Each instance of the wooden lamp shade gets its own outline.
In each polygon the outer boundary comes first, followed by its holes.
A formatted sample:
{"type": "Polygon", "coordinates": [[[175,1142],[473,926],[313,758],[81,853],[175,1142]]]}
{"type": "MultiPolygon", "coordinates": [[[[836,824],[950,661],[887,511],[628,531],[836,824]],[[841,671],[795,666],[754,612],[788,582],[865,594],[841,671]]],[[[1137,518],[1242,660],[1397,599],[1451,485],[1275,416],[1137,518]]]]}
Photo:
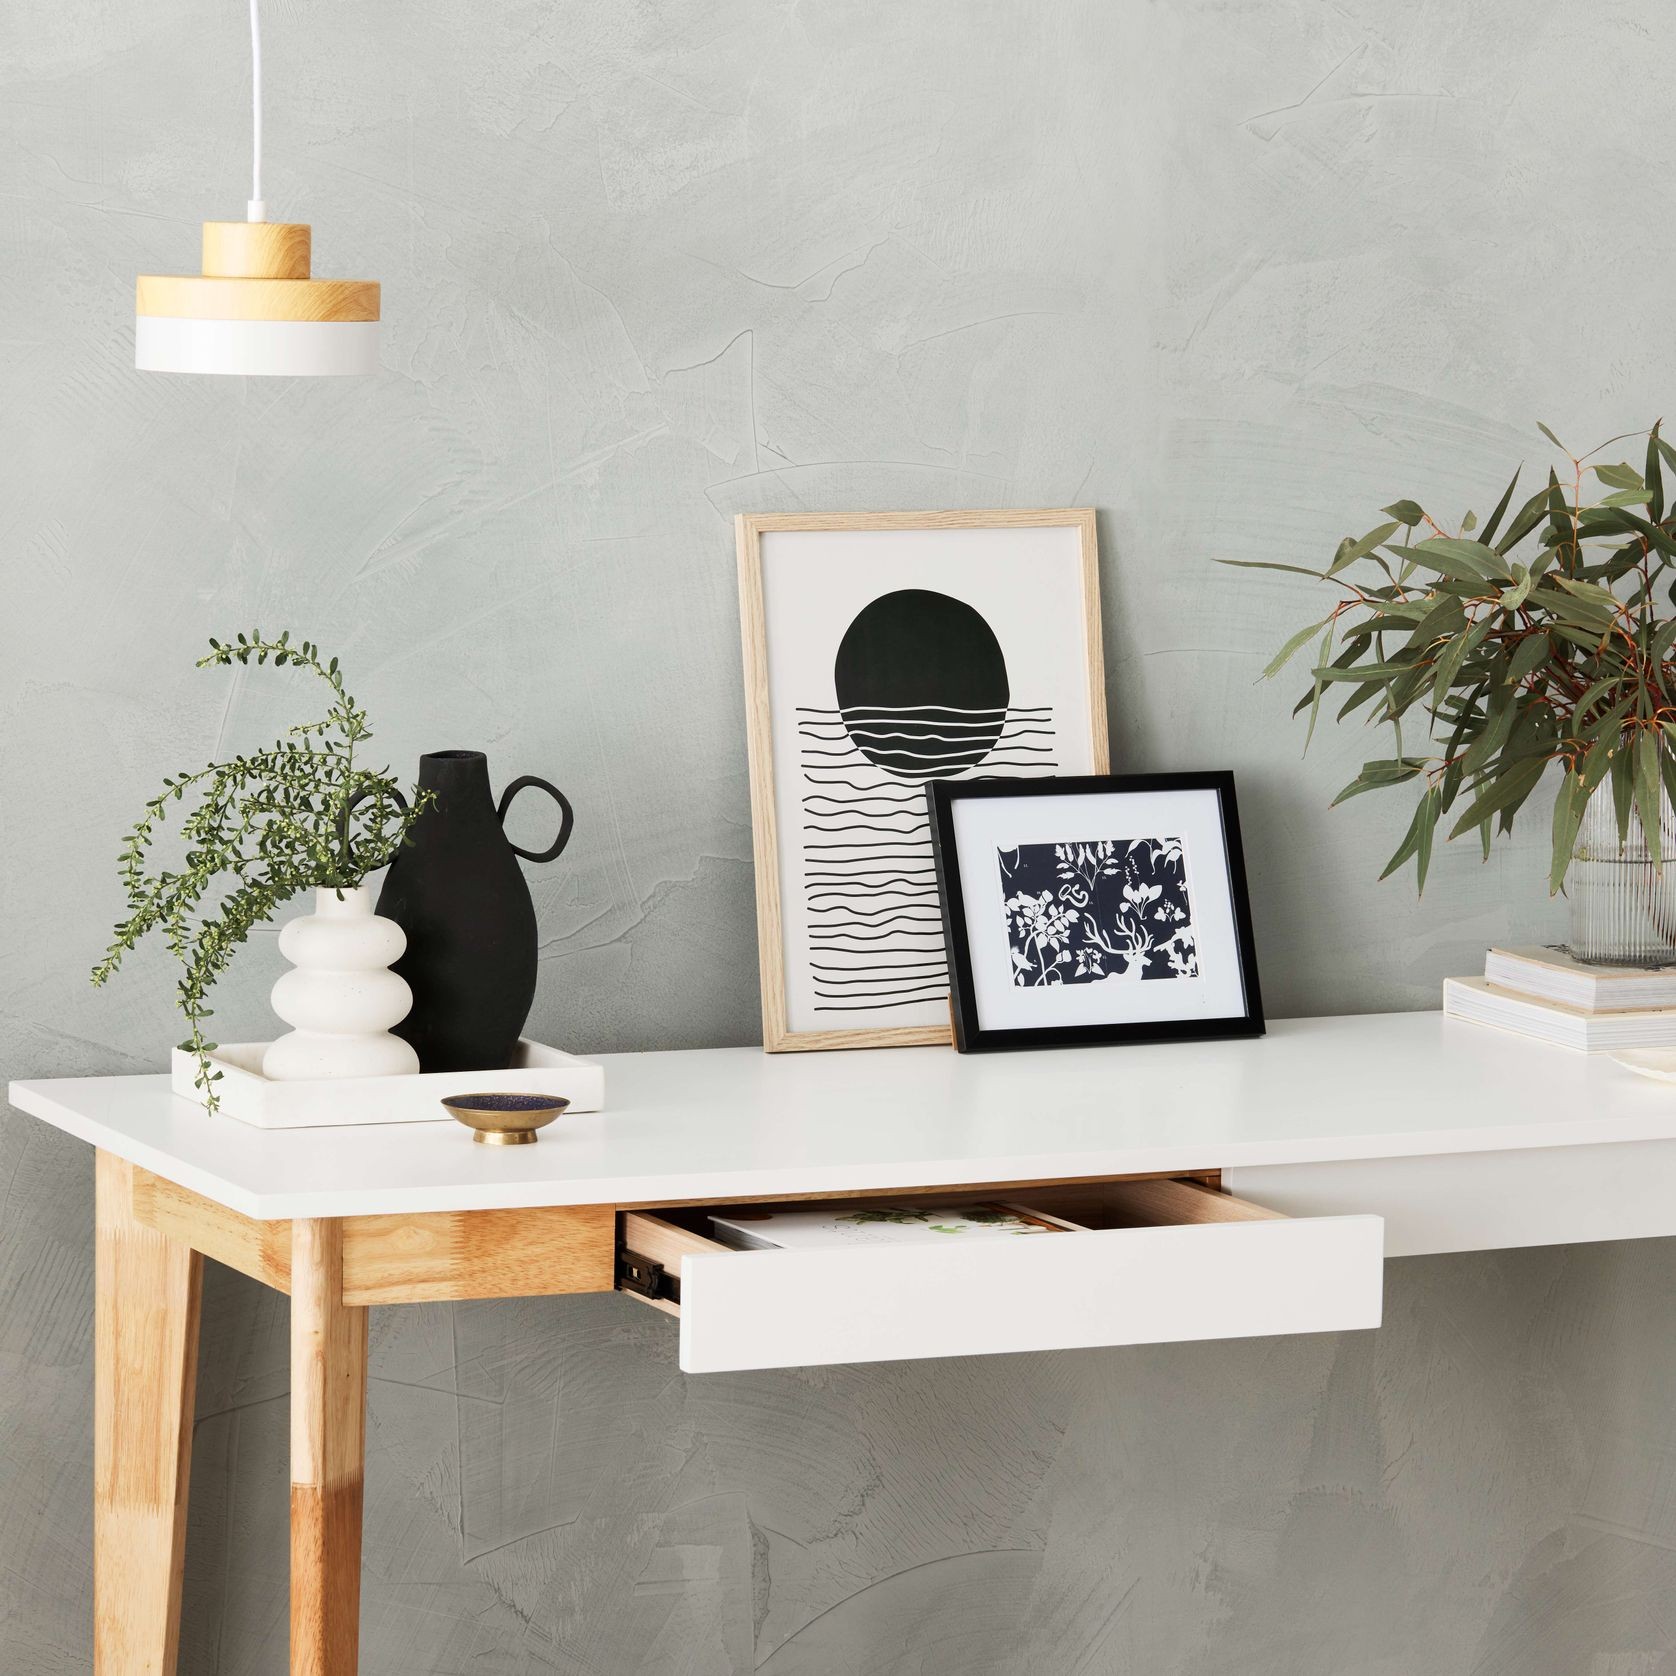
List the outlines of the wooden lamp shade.
{"type": "Polygon", "coordinates": [[[376,371],[380,313],[380,285],[372,281],[311,278],[311,229],[306,223],[204,222],[201,275],[140,275],[136,289],[136,367],[142,370],[282,376],[351,374],[376,371]]]}

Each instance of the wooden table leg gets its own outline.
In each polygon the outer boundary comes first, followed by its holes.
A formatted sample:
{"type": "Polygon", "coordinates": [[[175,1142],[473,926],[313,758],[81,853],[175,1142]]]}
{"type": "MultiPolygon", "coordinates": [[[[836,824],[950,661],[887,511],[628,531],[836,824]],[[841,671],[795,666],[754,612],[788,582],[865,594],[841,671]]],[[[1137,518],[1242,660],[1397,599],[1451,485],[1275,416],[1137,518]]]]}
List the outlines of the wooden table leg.
{"type": "Polygon", "coordinates": [[[101,1149],[96,1158],[95,1468],[94,1477],[94,1669],[97,1676],[173,1676],[176,1667],[200,1310],[202,1258],[189,1247],[140,1225],[132,1212],[133,1166],[101,1149]]]}
{"type": "Polygon", "coordinates": [[[292,1676],[356,1676],[358,1646],[367,1355],[367,1309],[343,1304],[342,1223],[336,1220],[297,1220],[292,1223],[291,1278],[291,1561],[290,1664],[292,1676]]]}

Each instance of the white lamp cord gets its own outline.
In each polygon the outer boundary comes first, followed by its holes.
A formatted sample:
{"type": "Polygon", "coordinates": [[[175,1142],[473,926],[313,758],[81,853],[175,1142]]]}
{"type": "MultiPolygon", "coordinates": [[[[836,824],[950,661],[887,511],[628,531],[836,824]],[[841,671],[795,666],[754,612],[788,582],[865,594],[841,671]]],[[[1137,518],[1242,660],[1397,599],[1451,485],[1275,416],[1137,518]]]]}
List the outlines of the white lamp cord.
{"type": "Polygon", "coordinates": [[[251,34],[253,135],[251,196],[247,206],[247,220],[254,223],[267,221],[266,208],[262,195],[262,94],[261,45],[258,0],[249,0],[251,34]]]}

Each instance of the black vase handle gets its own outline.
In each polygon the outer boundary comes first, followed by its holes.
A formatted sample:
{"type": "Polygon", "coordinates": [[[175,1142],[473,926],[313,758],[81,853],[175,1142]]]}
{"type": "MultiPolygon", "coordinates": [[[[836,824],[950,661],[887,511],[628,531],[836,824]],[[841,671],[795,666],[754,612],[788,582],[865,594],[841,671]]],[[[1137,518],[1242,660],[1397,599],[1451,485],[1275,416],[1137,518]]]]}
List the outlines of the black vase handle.
{"type": "Polygon", "coordinates": [[[516,795],[525,788],[536,787],[548,793],[557,803],[561,812],[561,825],[555,841],[547,850],[538,852],[525,849],[508,840],[509,845],[516,855],[533,862],[548,862],[558,857],[569,843],[574,823],[574,812],[568,800],[558,789],[539,777],[525,775],[508,784],[503,790],[497,810],[497,817],[504,826],[506,816],[516,795]]]}

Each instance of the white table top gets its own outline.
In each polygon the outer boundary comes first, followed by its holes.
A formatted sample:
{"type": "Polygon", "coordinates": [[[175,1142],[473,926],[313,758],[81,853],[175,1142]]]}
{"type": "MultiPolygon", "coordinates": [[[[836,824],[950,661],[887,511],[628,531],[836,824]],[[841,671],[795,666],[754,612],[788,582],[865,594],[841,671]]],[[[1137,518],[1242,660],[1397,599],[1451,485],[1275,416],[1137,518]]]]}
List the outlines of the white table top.
{"type": "Polygon", "coordinates": [[[171,1093],[166,1075],[12,1082],[8,1095],[16,1108],[256,1219],[603,1203],[628,1204],[1083,1177],[1676,1138],[1676,1090],[1633,1075],[1602,1056],[1584,1056],[1425,1012],[1282,1021],[1260,1040],[963,1056],[937,1048],[767,1055],[753,1048],[606,1055],[606,1111],[559,1119],[534,1147],[485,1148],[452,1122],[267,1132],[208,1112],[171,1093]]]}

